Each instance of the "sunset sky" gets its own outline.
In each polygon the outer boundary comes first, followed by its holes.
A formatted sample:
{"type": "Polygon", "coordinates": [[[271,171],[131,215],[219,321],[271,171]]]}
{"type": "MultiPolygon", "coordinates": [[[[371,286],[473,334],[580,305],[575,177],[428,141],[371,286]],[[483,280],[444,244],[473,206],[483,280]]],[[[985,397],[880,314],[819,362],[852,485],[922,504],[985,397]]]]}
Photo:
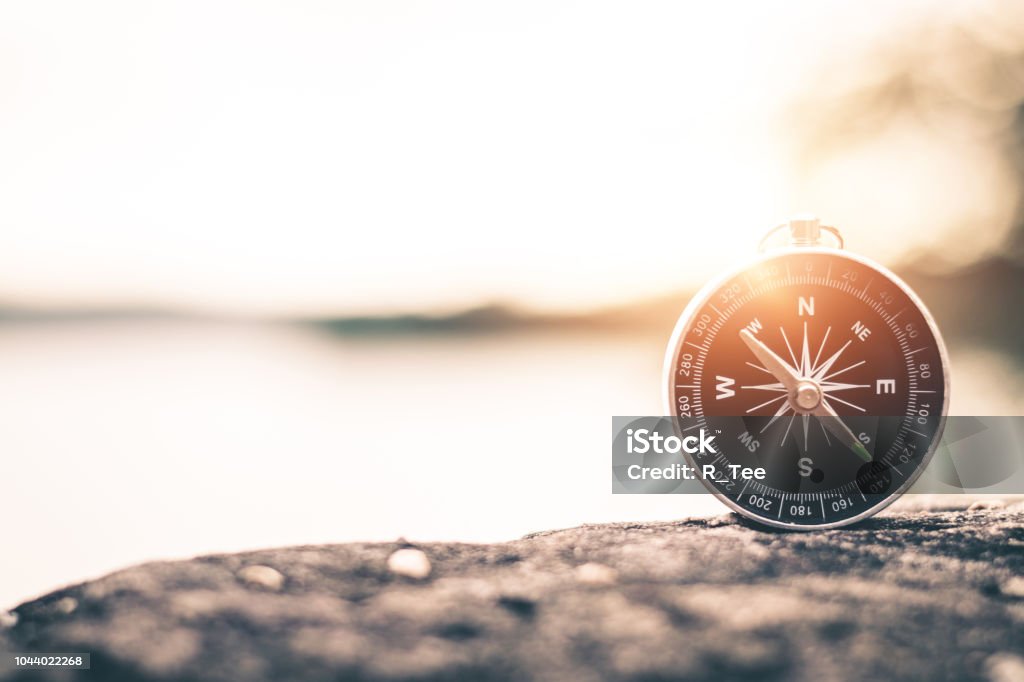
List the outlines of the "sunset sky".
{"type": "Polygon", "coordinates": [[[933,252],[966,261],[995,248],[1013,213],[1012,168],[989,149],[961,136],[940,136],[917,120],[896,121],[865,143],[807,168],[796,163],[802,107],[813,107],[818,83],[850,88],[874,77],[870,59],[832,78],[827,67],[855,45],[890,44],[908,27],[967,23],[1009,41],[1022,24],[1003,5],[900,3],[742,3],[448,2],[201,2],[163,4],[42,2],[0,4],[0,301],[24,307],[153,307],[253,315],[334,314],[445,309],[496,301],[553,309],[575,309],[628,301],[692,286],[750,253],[763,230],[791,212],[810,210],[843,227],[852,248],[886,262],[933,252]],[[679,268],[680,254],[697,250],[702,254],[698,267],[679,268]]]}

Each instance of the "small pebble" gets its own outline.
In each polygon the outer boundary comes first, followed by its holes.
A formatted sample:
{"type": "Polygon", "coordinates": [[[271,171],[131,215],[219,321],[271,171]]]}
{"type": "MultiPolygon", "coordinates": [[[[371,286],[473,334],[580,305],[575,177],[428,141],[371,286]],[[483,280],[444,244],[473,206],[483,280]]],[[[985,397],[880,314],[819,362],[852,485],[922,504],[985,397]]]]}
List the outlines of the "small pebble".
{"type": "Polygon", "coordinates": [[[422,550],[411,548],[404,548],[396,551],[389,556],[387,563],[388,569],[396,574],[415,579],[424,579],[430,574],[432,569],[430,560],[422,550]]]}
{"type": "Polygon", "coordinates": [[[968,507],[967,511],[1001,510],[1007,506],[1004,500],[979,500],[974,502],[968,507]]]}
{"type": "Polygon", "coordinates": [[[14,612],[0,611],[0,630],[12,628],[18,623],[18,614],[14,612]]]}
{"type": "Polygon", "coordinates": [[[611,585],[616,583],[618,579],[618,573],[615,569],[599,563],[589,562],[575,568],[575,575],[578,582],[589,585],[611,585]]]}
{"type": "Polygon", "coordinates": [[[250,565],[238,570],[237,577],[245,583],[251,586],[255,586],[274,591],[278,591],[282,589],[286,578],[277,570],[268,566],[262,565],[250,565]]]}
{"type": "Polygon", "coordinates": [[[54,604],[54,608],[60,613],[68,615],[74,612],[77,608],[78,604],[77,600],[71,597],[63,597],[54,604]]]}
{"type": "Polygon", "coordinates": [[[1024,659],[1014,654],[1008,653],[999,653],[989,657],[986,662],[986,668],[989,679],[993,682],[1018,682],[1024,678],[1024,659]]]}
{"type": "Polygon", "coordinates": [[[1005,595],[1015,597],[1024,597],[1024,577],[1015,576],[1002,583],[999,590],[1005,595]]]}

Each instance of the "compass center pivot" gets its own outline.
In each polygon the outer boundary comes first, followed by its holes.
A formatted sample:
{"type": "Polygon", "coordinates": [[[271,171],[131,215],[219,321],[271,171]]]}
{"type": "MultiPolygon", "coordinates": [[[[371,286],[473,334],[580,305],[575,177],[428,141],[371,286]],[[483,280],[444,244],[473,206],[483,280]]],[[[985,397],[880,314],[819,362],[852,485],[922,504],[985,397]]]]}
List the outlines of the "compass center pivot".
{"type": "Polygon", "coordinates": [[[817,407],[820,403],[822,398],[822,392],[817,383],[811,380],[804,379],[799,382],[793,397],[796,408],[803,411],[810,411],[817,407]]]}

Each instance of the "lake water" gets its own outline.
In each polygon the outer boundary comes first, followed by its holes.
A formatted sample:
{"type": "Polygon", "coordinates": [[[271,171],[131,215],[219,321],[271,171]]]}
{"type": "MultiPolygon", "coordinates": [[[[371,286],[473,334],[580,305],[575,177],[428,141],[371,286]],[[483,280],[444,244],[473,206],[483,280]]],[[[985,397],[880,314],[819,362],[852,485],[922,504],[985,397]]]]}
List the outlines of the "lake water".
{"type": "MultiPolygon", "coordinates": [[[[577,333],[399,336],[383,338],[335,337],[314,329],[287,325],[136,320],[128,321],[7,324],[0,328],[0,517],[3,530],[0,606],[9,606],[54,588],[145,560],[293,544],[395,539],[488,541],[509,539],[534,531],[593,522],[663,519],[722,512],[719,502],[704,496],[612,496],[608,468],[612,414],[660,414],[659,385],[664,339],[577,333]]],[[[954,414],[1022,414],[1023,383],[1019,367],[999,355],[954,351],[954,414]]]]}

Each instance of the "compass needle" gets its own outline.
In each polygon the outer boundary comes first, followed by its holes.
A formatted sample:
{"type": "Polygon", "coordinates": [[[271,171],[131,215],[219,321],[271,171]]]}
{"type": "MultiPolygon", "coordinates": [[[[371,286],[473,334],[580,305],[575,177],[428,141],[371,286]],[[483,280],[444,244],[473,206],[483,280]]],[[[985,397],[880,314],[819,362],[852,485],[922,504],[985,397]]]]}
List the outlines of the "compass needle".
{"type": "Polygon", "coordinates": [[[800,375],[780,357],[754,336],[748,329],[744,328],[739,332],[739,336],[772,375],[789,390],[795,390],[797,384],[800,380],[800,375]]]}
{"type": "Polygon", "coordinates": [[[865,461],[870,462],[873,458],[857,437],[843,422],[837,413],[823,400],[814,413],[821,421],[824,427],[830,431],[845,445],[865,461]]]}

